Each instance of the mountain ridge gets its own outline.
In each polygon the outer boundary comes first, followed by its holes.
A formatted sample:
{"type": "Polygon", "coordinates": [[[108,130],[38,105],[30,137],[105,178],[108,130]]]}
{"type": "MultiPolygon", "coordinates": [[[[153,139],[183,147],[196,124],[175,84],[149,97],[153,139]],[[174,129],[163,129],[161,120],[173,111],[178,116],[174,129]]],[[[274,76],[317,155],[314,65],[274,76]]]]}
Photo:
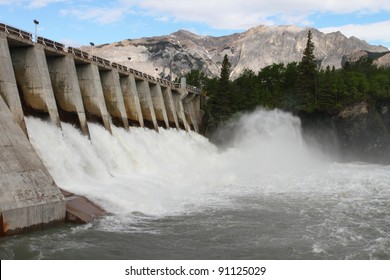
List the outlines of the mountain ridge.
{"type": "MultiPolygon", "coordinates": [[[[324,33],[314,28],[289,25],[272,26],[260,25],[242,32],[218,37],[198,35],[187,30],[181,29],[168,35],[123,40],[118,42],[96,46],[93,50],[94,54],[144,72],[169,79],[179,77],[194,69],[203,71],[207,76],[219,76],[221,63],[225,53],[229,57],[232,67],[232,78],[239,76],[244,69],[250,69],[256,72],[266,66],[276,63],[287,63],[300,60],[307,41],[307,32],[311,29],[313,36],[313,42],[315,46],[315,55],[322,67],[330,66],[341,67],[344,56],[350,55],[355,52],[364,51],[381,53],[390,51],[386,47],[372,45],[353,36],[348,38],[340,32],[324,33]]],[[[87,51],[90,47],[84,47],[87,51]]]]}

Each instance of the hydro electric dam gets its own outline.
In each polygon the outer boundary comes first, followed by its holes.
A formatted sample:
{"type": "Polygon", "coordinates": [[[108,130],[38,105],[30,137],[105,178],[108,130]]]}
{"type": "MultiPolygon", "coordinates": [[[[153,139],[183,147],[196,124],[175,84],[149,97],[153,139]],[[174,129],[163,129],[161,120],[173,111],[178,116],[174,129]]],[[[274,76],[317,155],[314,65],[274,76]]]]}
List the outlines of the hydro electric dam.
{"type": "MultiPolygon", "coordinates": [[[[128,130],[130,126],[148,127],[158,131],[159,127],[181,129],[198,131],[202,116],[200,91],[196,88],[183,83],[178,84],[152,76],[65,45],[40,37],[34,41],[31,33],[0,23],[0,236],[22,232],[27,229],[64,221],[67,215],[82,215],[82,210],[78,209],[77,203],[72,204],[72,199],[87,200],[84,198],[75,196],[59,189],[29,141],[24,117],[30,115],[50,118],[51,122],[61,128],[61,122],[67,122],[79,127],[83,134],[89,137],[88,122],[101,123],[107,131],[112,132],[112,124],[128,130]]],[[[78,204],[88,208],[88,203],[84,201],[78,204]]]]}

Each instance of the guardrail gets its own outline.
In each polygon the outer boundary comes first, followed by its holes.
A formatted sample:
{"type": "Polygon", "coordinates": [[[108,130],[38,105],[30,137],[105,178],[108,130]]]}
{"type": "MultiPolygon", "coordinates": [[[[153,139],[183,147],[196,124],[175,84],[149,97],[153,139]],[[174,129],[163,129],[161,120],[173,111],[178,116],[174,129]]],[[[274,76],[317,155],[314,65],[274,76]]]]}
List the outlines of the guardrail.
{"type": "Polygon", "coordinates": [[[66,52],[66,48],[65,45],[51,40],[38,36],[37,39],[37,43],[41,44],[47,47],[50,47],[60,51],[66,52]]]}
{"type": "Polygon", "coordinates": [[[0,24],[0,30],[6,33],[7,34],[16,36],[22,38],[20,39],[24,39],[32,41],[33,39],[33,38],[32,34],[28,32],[11,26],[1,23],[0,24]]]}
{"type": "MultiPolygon", "coordinates": [[[[107,67],[111,67],[122,71],[127,72],[139,77],[144,78],[157,83],[175,88],[181,88],[181,84],[174,83],[171,81],[167,80],[147,74],[142,72],[108,60],[97,56],[92,55],[80,49],[71,47],[70,46],[66,47],[64,44],[47,39],[43,37],[39,36],[37,39],[37,43],[53,49],[71,54],[76,57],[92,61],[100,65],[107,67]]],[[[33,35],[30,33],[20,29],[1,23],[0,24],[0,30],[8,35],[16,36],[22,39],[26,39],[33,42],[33,35]]],[[[186,89],[193,92],[199,94],[200,90],[194,86],[186,85],[186,89]]]]}

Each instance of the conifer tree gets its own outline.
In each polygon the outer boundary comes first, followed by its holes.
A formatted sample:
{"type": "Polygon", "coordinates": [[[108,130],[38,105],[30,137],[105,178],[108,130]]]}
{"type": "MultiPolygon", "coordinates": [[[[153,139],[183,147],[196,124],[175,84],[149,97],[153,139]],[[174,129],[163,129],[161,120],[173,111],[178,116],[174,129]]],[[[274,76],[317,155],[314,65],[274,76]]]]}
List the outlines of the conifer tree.
{"type": "Polygon", "coordinates": [[[298,88],[298,96],[300,96],[306,108],[312,108],[316,106],[317,100],[317,91],[316,87],[317,71],[317,65],[314,54],[314,44],[312,41],[312,33],[310,29],[307,38],[307,42],[306,47],[304,50],[302,59],[299,65],[298,88]]]}
{"type": "Polygon", "coordinates": [[[229,79],[231,71],[231,65],[227,56],[225,54],[222,64],[220,78],[218,81],[217,89],[214,95],[210,97],[209,106],[209,111],[211,119],[211,123],[212,127],[215,127],[222,123],[226,121],[231,117],[232,113],[232,87],[231,82],[229,79]]]}

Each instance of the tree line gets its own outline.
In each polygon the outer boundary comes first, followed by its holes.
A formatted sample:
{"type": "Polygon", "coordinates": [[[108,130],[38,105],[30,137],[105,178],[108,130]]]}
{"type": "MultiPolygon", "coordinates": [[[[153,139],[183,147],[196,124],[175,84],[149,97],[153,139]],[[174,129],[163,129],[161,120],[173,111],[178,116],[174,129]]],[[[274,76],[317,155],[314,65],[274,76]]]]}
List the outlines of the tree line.
{"type": "Polygon", "coordinates": [[[193,70],[186,75],[188,83],[202,88],[202,92],[206,97],[206,103],[204,107],[203,128],[206,133],[213,130],[228,120],[236,113],[246,111],[251,111],[260,106],[269,109],[277,108],[295,113],[323,113],[335,115],[348,106],[364,101],[374,105],[379,100],[390,100],[390,68],[378,67],[373,64],[373,60],[368,56],[364,57],[353,63],[345,63],[341,69],[337,69],[328,66],[324,69],[319,67],[314,55],[314,45],[312,41],[312,34],[309,30],[306,45],[301,62],[273,64],[263,68],[256,74],[253,70],[245,69],[236,80],[230,80],[231,65],[226,54],[222,62],[220,78],[209,78],[202,72],[198,70],[193,70]]]}

